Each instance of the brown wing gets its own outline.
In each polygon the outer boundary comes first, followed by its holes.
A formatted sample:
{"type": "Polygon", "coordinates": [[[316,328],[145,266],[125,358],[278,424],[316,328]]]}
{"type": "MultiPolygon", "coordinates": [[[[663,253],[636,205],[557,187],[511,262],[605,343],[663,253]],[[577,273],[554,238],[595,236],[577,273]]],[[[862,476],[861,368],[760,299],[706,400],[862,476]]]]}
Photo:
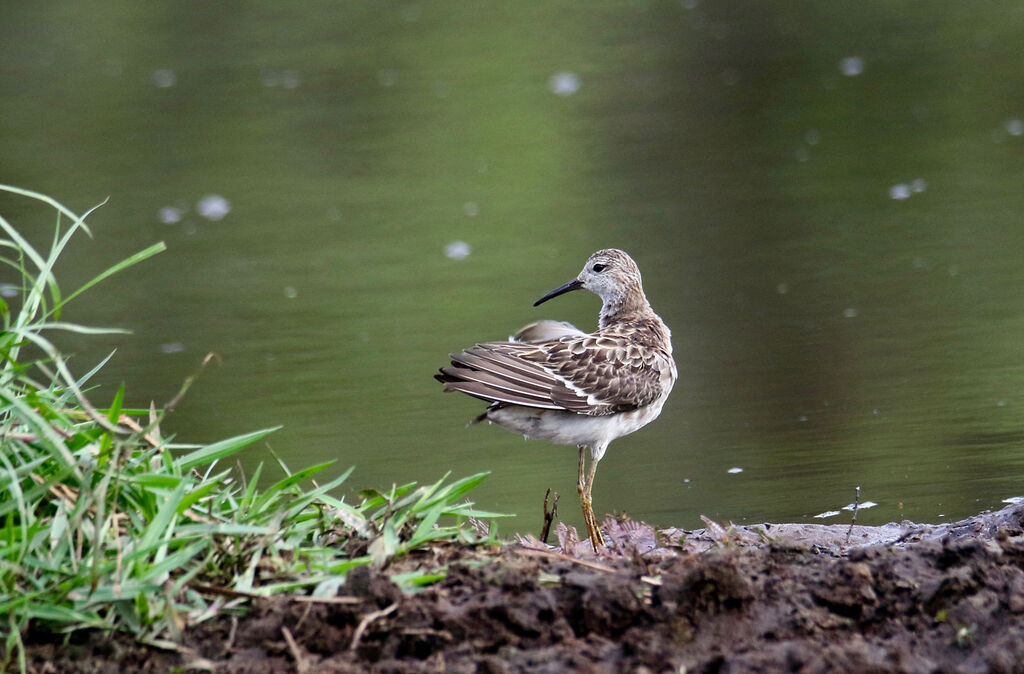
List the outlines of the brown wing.
{"type": "MultiPolygon", "coordinates": [[[[543,357],[544,366],[552,371],[565,385],[565,391],[552,391],[553,400],[564,408],[578,413],[598,416],[623,412],[639,408],[654,402],[662,393],[661,367],[667,366],[661,353],[631,342],[608,336],[588,335],[582,338],[565,339],[550,345],[543,357]]],[[[522,358],[532,360],[540,356],[527,352],[522,358]]]]}
{"type": "Polygon", "coordinates": [[[655,401],[662,392],[660,366],[664,366],[656,353],[607,336],[584,335],[563,338],[538,344],[499,342],[482,343],[451,356],[453,365],[441,369],[435,377],[445,385],[445,391],[459,391],[484,400],[551,409],[561,409],[587,415],[602,416],[635,409],[655,401]]]}

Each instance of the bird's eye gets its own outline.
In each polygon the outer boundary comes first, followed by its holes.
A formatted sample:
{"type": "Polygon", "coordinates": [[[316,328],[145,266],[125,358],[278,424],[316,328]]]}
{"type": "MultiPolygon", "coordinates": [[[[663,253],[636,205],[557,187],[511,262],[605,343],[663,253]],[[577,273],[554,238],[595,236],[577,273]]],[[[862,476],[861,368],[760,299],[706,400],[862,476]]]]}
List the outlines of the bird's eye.
{"type": "Polygon", "coordinates": [[[596,264],[592,266],[592,271],[597,272],[602,272],[605,268],[606,270],[607,265],[601,264],[596,264]]]}

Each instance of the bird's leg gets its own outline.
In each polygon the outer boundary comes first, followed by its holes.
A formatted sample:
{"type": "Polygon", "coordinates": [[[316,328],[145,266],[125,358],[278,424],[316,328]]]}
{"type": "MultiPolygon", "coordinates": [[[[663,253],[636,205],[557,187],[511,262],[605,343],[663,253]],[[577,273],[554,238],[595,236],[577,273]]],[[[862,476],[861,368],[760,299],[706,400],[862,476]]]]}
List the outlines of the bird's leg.
{"type": "Polygon", "coordinates": [[[590,518],[588,516],[587,506],[584,497],[584,493],[586,488],[585,469],[585,453],[587,449],[585,445],[579,445],[578,479],[577,488],[578,495],[580,499],[584,520],[588,532],[588,536],[593,546],[593,538],[590,518]]]}
{"type": "Polygon", "coordinates": [[[584,478],[585,455],[586,447],[580,446],[578,473],[578,492],[589,539],[595,552],[604,547],[605,542],[592,508],[592,501],[591,492],[598,462],[593,459],[589,470],[584,478]]]}
{"type": "Polygon", "coordinates": [[[592,500],[591,493],[595,477],[598,461],[593,459],[588,474],[584,495],[591,523],[592,530],[591,535],[591,542],[596,552],[601,548],[605,547],[606,543],[600,528],[599,524],[592,507],[592,500]]]}
{"type": "Polygon", "coordinates": [[[585,486],[585,456],[586,446],[581,445],[578,447],[579,451],[578,476],[578,486],[577,484],[578,495],[582,498],[583,493],[585,486]]]}

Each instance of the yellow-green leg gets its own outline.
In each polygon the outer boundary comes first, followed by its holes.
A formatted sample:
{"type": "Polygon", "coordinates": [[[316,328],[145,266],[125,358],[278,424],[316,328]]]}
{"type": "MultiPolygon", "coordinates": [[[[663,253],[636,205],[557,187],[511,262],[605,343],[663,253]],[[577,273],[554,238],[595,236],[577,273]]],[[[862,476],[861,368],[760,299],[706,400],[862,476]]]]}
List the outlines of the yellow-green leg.
{"type": "Polygon", "coordinates": [[[597,552],[606,545],[592,507],[592,498],[591,493],[598,461],[592,461],[589,471],[585,473],[585,453],[588,449],[584,446],[579,446],[578,483],[577,488],[589,539],[595,552],[597,552]]]}

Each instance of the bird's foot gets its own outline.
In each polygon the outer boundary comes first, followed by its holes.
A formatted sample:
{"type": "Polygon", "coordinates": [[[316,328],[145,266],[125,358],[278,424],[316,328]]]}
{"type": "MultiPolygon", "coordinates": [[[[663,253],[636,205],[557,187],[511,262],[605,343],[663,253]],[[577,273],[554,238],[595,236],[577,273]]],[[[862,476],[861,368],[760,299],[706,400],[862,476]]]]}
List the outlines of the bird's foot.
{"type": "Polygon", "coordinates": [[[590,542],[595,553],[599,553],[606,545],[606,543],[597,520],[593,512],[592,506],[588,499],[583,504],[583,510],[584,518],[590,542]]]}

